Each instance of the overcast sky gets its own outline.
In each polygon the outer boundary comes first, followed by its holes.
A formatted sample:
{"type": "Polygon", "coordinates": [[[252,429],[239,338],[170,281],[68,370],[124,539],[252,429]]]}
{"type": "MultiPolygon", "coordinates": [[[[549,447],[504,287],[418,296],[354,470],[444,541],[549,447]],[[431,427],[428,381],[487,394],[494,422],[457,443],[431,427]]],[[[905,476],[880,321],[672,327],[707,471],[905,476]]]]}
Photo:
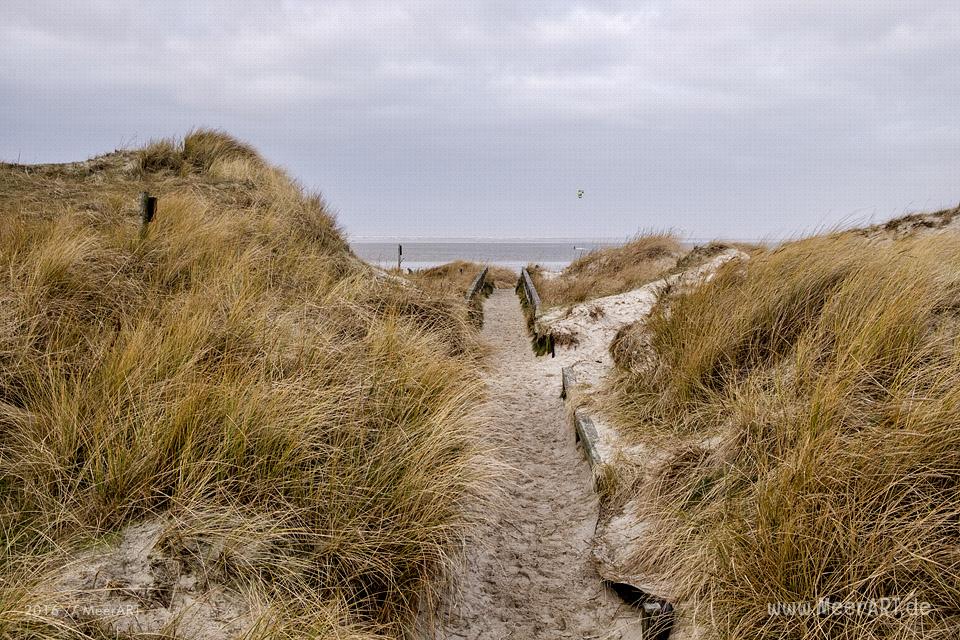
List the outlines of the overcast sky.
{"type": "Polygon", "coordinates": [[[321,191],[352,237],[621,237],[643,228],[672,228],[696,237],[776,237],[839,224],[883,219],[907,211],[955,206],[960,199],[960,4],[957,0],[923,1],[792,0],[607,2],[157,2],[4,0],[0,5],[0,160],[27,162],[68,161],[185,132],[193,126],[220,127],[251,143],[313,190],[321,191]]]}

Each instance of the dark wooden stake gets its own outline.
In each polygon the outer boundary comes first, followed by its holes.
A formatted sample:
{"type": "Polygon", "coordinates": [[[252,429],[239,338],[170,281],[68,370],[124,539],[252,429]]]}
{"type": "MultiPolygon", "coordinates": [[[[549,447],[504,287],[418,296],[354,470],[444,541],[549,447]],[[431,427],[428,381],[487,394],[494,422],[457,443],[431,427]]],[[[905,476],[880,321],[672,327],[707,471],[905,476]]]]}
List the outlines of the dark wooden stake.
{"type": "Polygon", "coordinates": [[[398,271],[402,270],[401,269],[402,257],[402,244],[398,244],[398,271]]]}
{"type": "Polygon", "coordinates": [[[145,191],[140,194],[140,197],[141,231],[142,235],[146,233],[149,224],[154,219],[157,207],[157,198],[149,195],[149,193],[145,191]]]}

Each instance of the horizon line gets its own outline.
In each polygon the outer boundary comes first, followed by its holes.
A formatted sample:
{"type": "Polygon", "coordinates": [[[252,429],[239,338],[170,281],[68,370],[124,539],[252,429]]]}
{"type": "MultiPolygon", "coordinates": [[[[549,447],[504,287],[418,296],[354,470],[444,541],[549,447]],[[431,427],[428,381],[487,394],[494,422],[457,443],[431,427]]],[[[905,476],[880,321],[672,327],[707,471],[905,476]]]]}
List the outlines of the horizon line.
{"type": "MultiPolygon", "coordinates": [[[[451,244],[481,242],[514,243],[557,243],[582,242],[612,244],[623,244],[631,239],[632,235],[616,236],[592,236],[536,237],[531,238],[519,236],[442,236],[384,235],[368,236],[347,234],[347,243],[438,243],[442,242],[451,244]]],[[[751,237],[718,235],[714,236],[690,236],[678,234],[678,239],[682,242],[700,242],[721,241],[744,242],[762,242],[772,240],[781,240],[788,239],[789,235],[777,236],[755,236],[751,237]]]]}

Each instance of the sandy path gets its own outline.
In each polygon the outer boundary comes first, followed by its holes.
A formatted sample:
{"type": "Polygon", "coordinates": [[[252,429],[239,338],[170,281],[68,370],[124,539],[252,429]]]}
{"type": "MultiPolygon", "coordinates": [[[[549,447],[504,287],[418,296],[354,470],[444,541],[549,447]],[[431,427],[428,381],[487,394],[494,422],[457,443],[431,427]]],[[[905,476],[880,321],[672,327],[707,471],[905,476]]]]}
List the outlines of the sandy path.
{"type": "Polygon", "coordinates": [[[495,425],[492,435],[501,450],[501,460],[507,468],[498,479],[506,503],[500,512],[489,514],[468,554],[466,572],[461,581],[462,599],[454,610],[445,637],[451,639],[639,638],[639,614],[602,585],[590,556],[590,542],[596,526],[598,507],[589,467],[575,446],[573,432],[565,419],[559,394],[561,366],[575,354],[558,352],[557,358],[538,358],[532,354],[518,298],[509,290],[496,290],[485,304],[484,336],[490,347],[487,380],[490,398],[489,412],[495,425]]]}

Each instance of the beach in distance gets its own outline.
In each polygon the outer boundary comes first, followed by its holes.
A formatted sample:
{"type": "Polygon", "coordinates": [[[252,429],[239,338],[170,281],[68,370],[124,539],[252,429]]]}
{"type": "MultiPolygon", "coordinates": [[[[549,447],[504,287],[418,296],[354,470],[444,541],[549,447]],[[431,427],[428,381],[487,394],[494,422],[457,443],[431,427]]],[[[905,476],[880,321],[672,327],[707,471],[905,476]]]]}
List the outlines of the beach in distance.
{"type": "MultiPolygon", "coordinates": [[[[560,270],[584,254],[597,249],[618,246],[629,240],[625,238],[621,240],[555,239],[541,241],[519,240],[466,239],[448,240],[422,239],[392,242],[356,240],[350,242],[351,249],[362,259],[383,268],[393,268],[397,267],[398,245],[402,245],[402,268],[415,270],[436,266],[458,260],[501,266],[518,271],[529,264],[536,264],[548,270],[560,270]]],[[[689,239],[682,244],[691,246],[700,243],[697,239],[689,239]]]]}
{"type": "Polygon", "coordinates": [[[0,640],[960,640],[960,0],[753,2],[554,0],[547,2],[300,1],[242,2],[0,1],[3,125],[0,129],[0,640]]]}
{"type": "MultiPolygon", "coordinates": [[[[555,239],[538,241],[524,240],[502,240],[480,239],[436,240],[430,239],[397,241],[393,242],[360,240],[351,241],[350,246],[361,259],[386,269],[397,267],[397,245],[403,246],[402,268],[407,269],[424,269],[459,260],[499,266],[518,271],[529,264],[535,264],[552,271],[559,271],[584,254],[597,249],[622,245],[628,238],[620,240],[565,240],[555,239]]],[[[706,243],[707,239],[689,238],[680,243],[685,246],[706,243]]]]}
{"type": "Polygon", "coordinates": [[[865,226],[759,242],[699,239],[667,231],[643,231],[621,238],[465,239],[418,236],[347,239],[323,201],[242,141],[220,131],[203,129],[70,164],[0,164],[0,316],[0,537],[7,554],[0,573],[0,639],[75,640],[266,640],[281,637],[460,640],[594,638],[682,640],[792,637],[798,640],[941,640],[960,625],[957,523],[960,519],[960,325],[960,207],[912,214],[865,226]],[[884,634],[888,619],[820,617],[821,605],[833,611],[881,611],[934,632],[884,634]],[[798,636],[796,616],[814,611],[817,628],[798,636]],[[425,618],[437,621],[430,636],[415,633],[425,618]]]}
{"type": "Polygon", "coordinates": [[[593,242],[573,240],[542,242],[487,240],[446,241],[442,240],[419,240],[400,242],[382,242],[356,241],[350,243],[353,250],[363,260],[384,268],[397,267],[398,245],[402,245],[402,267],[417,270],[459,260],[502,266],[516,270],[531,263],[539,264],[547,269],[561,269],[582,254],[595,249],[617,244],[613,242],[593,242]]]}

